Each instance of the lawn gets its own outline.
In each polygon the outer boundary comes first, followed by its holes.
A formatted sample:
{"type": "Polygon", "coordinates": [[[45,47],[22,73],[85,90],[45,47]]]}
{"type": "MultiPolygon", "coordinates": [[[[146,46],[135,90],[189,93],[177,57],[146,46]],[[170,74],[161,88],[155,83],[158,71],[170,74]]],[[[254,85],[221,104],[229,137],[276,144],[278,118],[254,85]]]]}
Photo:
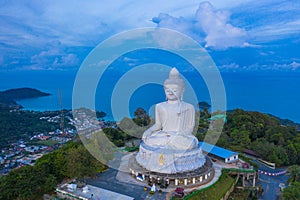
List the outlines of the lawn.
{"type": "Polygon", "coordinates": [[[205,188],[201,190],[196,191],[186,197],[185,200],[200,200],[198,199],[205,200],[218,200],[222,198],[235,182],[235,178],[231,176],[228,175],[228,172],[224,171],[223,171],[221,176],[217,182],[211,186],[207,188],[205,188]]]}

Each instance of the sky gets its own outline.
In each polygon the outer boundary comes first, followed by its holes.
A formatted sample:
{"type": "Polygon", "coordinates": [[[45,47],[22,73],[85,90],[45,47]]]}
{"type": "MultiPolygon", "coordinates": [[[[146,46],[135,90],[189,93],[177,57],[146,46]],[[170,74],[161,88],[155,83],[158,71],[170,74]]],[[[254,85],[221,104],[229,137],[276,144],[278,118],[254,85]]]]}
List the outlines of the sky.
{"type": "Polygon", "coordinates": [[[0,0],[0,71],[56,70],[77,70],[90,51],[101,42],[117,33],[135,28],[154,27],[162,27],[177,30],[189,36],[201,44],[209,53],[221,71],[300,71],[300,4],[298,0],[285,1],[281,0],[213,0],[209,1],[189,0],[154,0],[150,1],[142,0],[91,0],[87,1],[63,0],[0,0]]]}

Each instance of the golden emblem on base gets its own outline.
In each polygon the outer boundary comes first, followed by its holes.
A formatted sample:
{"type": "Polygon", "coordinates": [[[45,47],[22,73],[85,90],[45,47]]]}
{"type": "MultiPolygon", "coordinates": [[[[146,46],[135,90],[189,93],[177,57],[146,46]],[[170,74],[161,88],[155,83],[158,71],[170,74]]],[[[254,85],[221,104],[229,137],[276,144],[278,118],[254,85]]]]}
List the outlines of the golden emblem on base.
{"type": "Polygon", "coordinates": [[[158,160],[159,164],[160,165],[164,165],[164,158],[163,154],[160,154],[159,161],[158,160]]]}

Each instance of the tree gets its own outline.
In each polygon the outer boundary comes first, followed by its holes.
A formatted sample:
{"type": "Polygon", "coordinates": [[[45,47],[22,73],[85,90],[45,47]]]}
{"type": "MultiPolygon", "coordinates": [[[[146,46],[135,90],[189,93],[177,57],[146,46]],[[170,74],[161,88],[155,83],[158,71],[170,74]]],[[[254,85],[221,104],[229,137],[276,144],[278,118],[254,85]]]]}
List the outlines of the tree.
{"type": "Polygon", "coordinates": [[[248,146],[250,143],[251,142],[249,136],[250,135],[249,131],[246,130],[240,131],[236,129],[235,130],[231,132],[230,136],[233,140],[234,141],[234,145],[240,146],[241,148],[241,149],[248,146]]]}
{"type": "Polygon", "coordinates": [[[204,107],[203,110],[204,111],[199,111],[199,117],[198,130],[197,132],[202,134],[206,133],[209,127],[210,123],[209,119],[211,116],[210,112],[209,112],[208,108],[204,107]]]}
{"type": "Polygon", "coordinates": [[[203,102],[199,102],[198,105],[199,109],[204,110],[204,109],[208,109],[212,106],[206,102],[202,101],[203,102]]]}
{"type": "Polygon", "coordinates": [[[96,111],[96,114],[97,118],[104,118],[106,115],[106,113],[102,111],[96,111]]]}
{"type": "Polygon", "coordinates": [[[93,157],[85,148],[81,143],[69,142],[60,149],[39,158],[34,166],[26,166],[13,170],[6,176],[0,177],[0,199],[42,199],[42,195],[53,191],[57,184],[66,178],[83,178],[86,176],[92,176],[104,170],[106,167],[93,157]]]}
{"type": "Polygon", "coordinates": [[[296,165],[293,165],[288,168],[288,172],[290,176],[288,180],[289,185],[290,184],[296,182],[300,182],[300,166],[296,165]]]}
{"type": "Polygon", "coordinates": [[[299,200],[300,198],[300,182],[295,182],[293,183],[284,189],[283,194],[284,199],[289,200],[299,200]]]}
{"type": "Polygon", "coordinates": [[[103,131],[110,141],[114,143],[116,146],[121,147],[119,146],[124,146],[125,144],[125,140],[131,138],[127,135],[121,130],[117,128],[118,129],[114,128],[104,128],[103,131]]]}
{"type": "Polygon", "coordinates": [[[242,151],[249,148],[259,153],[259,156],[271,162],[275,162],[277,166],[279,166],[300,163],[300,131],[296,129],[295,125],[291,126],[281,125],[279,119],[269,115],[256,112],[245,111],[240,109],[227,112],[227,121],[225,124],[222,135],[222,143],[228,148],[240,151],[242,151]]]}
{"type": "Polygon", "coordinates": [[[55,178],[52,174],[48,174],[44,171],[38,168],[30,166],[25,166],[11,172],[6,176],[0,179],[0,199],[39,199],[45,193],[52,192],[57,183],[55,178]]]}
{"type": "Polygon", "coordinates": [[[289,157],[290,163],[291,164],[296,164],[298,160],[298,153],[296,148],[294,144],[292,143],[290,143],[286,148],[288,159],[289,157]]]}
{"type": "MultiPolygon", "coordinates": [[[[277,166],[284,166],[289,165],[289,160],[288,155],[285,148],[282,146],[275,146],[274,151],[273,151],[276,155],[278,159],[278,162],[275,162],[277,166]]],[[[271,162],[273,161],[271,160],[270,160],[271,162]]]]}
{"type": "Polygon", "coordinates": [[[96,168],[101,167],[101,163],[97,163],[97,162],[85,148],[82,144],[76,148],[73,148],[68,151],[67,156],[67,171],[68,177],[73,178],[77,177],[78,178],[82,179],[86,176],[94,176],[98,170],[96,168]]]}
{"type": "Polygon", "coordinates": [[[134,113],[134,117],[135,115],[134,119],[133,119],[136,124],[143,127],[143,126],[147,126],[150,122],[151,121],[150,117],[147,113],[143,108],[139,107],[139,109],[138,107],[134,113]]]}

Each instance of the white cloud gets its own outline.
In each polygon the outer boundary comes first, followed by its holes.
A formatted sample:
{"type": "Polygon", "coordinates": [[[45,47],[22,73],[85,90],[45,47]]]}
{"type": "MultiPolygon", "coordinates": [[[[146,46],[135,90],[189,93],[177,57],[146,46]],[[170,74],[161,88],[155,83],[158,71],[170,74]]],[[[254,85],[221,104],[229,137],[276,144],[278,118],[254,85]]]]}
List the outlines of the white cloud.
{"type": "MultiPolygon", "coordinates": [[[[0,1],[0,53],[3,57],[1,62],[6,66],[16,67],[24,65],[34,66],[35,69],[43,68],[60,67],[63,63],[72,65],[79,62],[77,55],[81,58],[86,52],[78,48],[94,47],[102,41],[112,35],[119,32],[134,28],[152,27],[156,26],[153,21],[157,22],[159,26],[177,30],[188,35],[212,50],[227,50],[231,47],[245,47],[258,48],[260,43],[270,43],[282,39],[293,37],[293,43],[297,40],[300,30],[300,9],[297,0],[284,1],[280,0],[265,0],[261,1],[247,0],[211,0],[201,3],[197,0],[154,0],[150,2],[145,0],[113,0],[99,0],[80,1],[64,0],[40,1],[30,0],[26,1],[16,0],[0,1]],[[59,47],[50,46],[48,41],[59,41],[59,47]],[[70,52],[68,47],[77,48],[78,52],[70,52]]],[[[170,38],[161,42],[178,44],[170,38]]],[[[265,58],[270,58],[270,56],[264,54],[265,58]]],[[[290,61],[294,59],[283,58],[290,61]]]]}
{"type": "Polygon", "coordinates": [[[196,0],[190,0],[188,4],[185,0],[179,0],[176,2],[169,0],[154,0],[150,2],[143,0],[140,1],[132,0],[125,1],[121,0],[106,0],[76,1],[66,0],[62,1],[58,0],[38,2],[36,1],[16,1],[12,0],[0,3],[0,11],[1,15],[0,22],[1,27],[0,32],[0,39],[8,45],[14,45],[21,44],[30,45],[47,43],[48,40],[59,39],[64,45],[94,46],[104,39],[111,35],[128,29],[144,27],[155,26],[151,21],[151,18],[161,12],[165,12],[174,14],[190,15],[199,2],[196,0]]]}
{"type": "Polygon", "coordinates": [[[42,51],[32,56],[30,61],[31,65],[31,69],[38,69],[42,68],[47,69],[58,69],[62,67],[73,67],[78,66],[79,62],[79,58],[75,54],[71,53],[66,53],[64,49],[64,48],[59,41],[54,41],[51,43],[49,43],[47,47],[42,51]]]}
{"type": "Polygon", "coordinates": [[[274,65],[274,69],[289,70],[296,70],[300,69],[300,63],[294,61],[290,63],[280,64],[275,63],[274,65]]]}
{"type": "Polygon", "coordinates": [[[232,72],[241,71],[256,71],[260,70],[271,71],[293,71],[300,70],[300,62],[292,61],[293,62],[285,63],[278,63],[268,64],[256,63],[249,65],[240,66],[239,64],[233,63],[218,66],[218,68],[222,71],[228,71],[232,72]]]}
{"type": "Polygon", "coordinates": [[[300,63],[298,63],[294,61],[295,62],[293,62],[289,65],[291,66],[293,70],[295,70],[299,68],[300,68],[300,63]]]}
{"type": "Polygon", "coordinates": [[[253,1],[242,4],[231,10],[235,13],[236,21],[246,26],[249,35],[251,39],[252,43],[267,43],[284,39],[291,38],[291,36],[299,35],[300,31],[300,8],[298,0],[291,0],[287,1],[281,0],[264,0],[262,1],[253,1]]]}
{"type": "Polygon", "coordinates": [[[237,27],[233,26],[230,22],[230,12],[221,10],[216,10],[209,2],[205,2],[200,4],[198,9],[196,13],[196,21],[197,19],[196,27],[203,30],[206,35],[204,40],[206,41],[205,47],[214,47],[220,49],[225,49],[229,47],[237,46],[240,47],[245,46],[247,37],[247,33],[244,29],[237,27]]]}
{"type": "Polygon", "coordinates": [[[233,63],[226,65],[221,65],[217,67],[221,70],[225,70],[224,71],[230,70],[234,71],[240,68],[240,66],[239,65],[235,63],[233,63]]]}
{"type": "Polygon", "coordinates": [[[177,18],[165,13],[161,13],[157,16],[159,17],[154,17],[152,20],[153,22],[158,23],[160,27],[170,28],[171,29],[175,29],[178,31],[182,32],[186,32],[192,28],[193,24],[189,23],[191,22],[187,20],[183,17],[181,17],[177,18]]]}
{"type": "Polygon", "coordinates": [[[57,57],[56,57],[53,63],[53,66],[56,67],[73,67],[77,65],[78,65],[79,61],[79,60],[76,55],[71,53],[72,54],[61,55],[63,56],[57,57]]]}
{"type": "MultiPolygon", "coordinates": [[[[186,48],[186,45],[188,45],[188,41],[183,37],[179,37],[177,31],[172,31],[172,28],[171,30],[165,31],[165,30],[153,32],[151,36],[153,37],[149,40],[152,41],[152,40],[158,43],[159,48],[166,49],[174,50],[175,49],[180,50],[178,49],[186,48]]],[[[184,30],[180,31],[183,32],[184,30]]]]}
{"type": "Polygon", "coordinates": [[[41,64],[48,61],[47,60],[52,57],[53,58],[54,56],[54,58],[62,53],[61,47],[62,48],[64,48],[60,45],[62,44],[58,41],[53,41],[52,43],[48,43],[48,45],[41,51],[37,54],[33,55],[31,58],[31,63],[36,64],[41,64]]]}
{"type": "Polygon", "coordinates": [[[153,22],[157,23],[161,27],[172,28],[189,35],[200,42],[205,44],[205,47],[211,47],[215,49],[225,49],[231,47],[240,47],[251,46],[247,41],[247,34],[246,30],[238,27],[233,26],[230,22],[230,12],[221,10],[217,10],[208,2],[202,2],[199,6],[194,18],[189,20],[182,17],[177,18],[166,14],[161,14],[157,17],[153,17],[153,22]]]}
{"type": "Polygon", "coordinates": [[[138,62],[139,60],[140,59],[129,58],[131,57],[124,56],[123,59],[124,62],[138,62]]]}
{"type": "MultiPolygon", "coordinates": [[[[44,44],[49,40],[58,39],[65,45],[94,46],[107,37],[115,33],[129,29],[136,28],[155,26],[151,21],[152,18],[160,13],[168,13],[169,16],[174,16],[174,20],[181,20],[183,15],[186,19],[192,18],[199,4],[199,0],[179,0],[175,1],[169,0],[154,0],[150,2],[145,0],[138,1],[134,0],[122,1],[124,0],[107,0],[73,1],[69,0],[37,1],[32,0],[26,1],[13,0],[0,3],[0,11],[1,15],[0,22],[1,27],[0,34],[1,41],[9,45],[16,45],[21,44],[33,46],[44,44]]],[[[212,1],[220,8],[227,7],[228,3],[223,3],[219,1],[212,1]]],[[[243,1],[230,0],[231,3],[238,4],[243,1]]]]}
{"type": "Polygon", "coordinates": [[[260,52],[259,55],[262,56],[268,56],[273,55],[276,53],[273,51],[268,51],[264,52],[260,52]]]}
{"type": "Polygon", "coordinates": [[[271,24],[258,27],[252,29],[250,32],[251,35],[255,36],[255,41],[260,42],[268,42],[282,39],[287,38],[291,35],[295,35],[300,33],[300,18],[299,20],[291,21],[287,21],[287,20],[279,22],[275,22],[271,24]]]}
{"type": "Polygon", "coordinates": [[[133,67],[131,66],[136,66],[138,63],[139,62],[141,61],[139,59],[135,59],[125,56],[123,57],[123,61],[127,63],[129,67],[130,66],[133,67]]]}

